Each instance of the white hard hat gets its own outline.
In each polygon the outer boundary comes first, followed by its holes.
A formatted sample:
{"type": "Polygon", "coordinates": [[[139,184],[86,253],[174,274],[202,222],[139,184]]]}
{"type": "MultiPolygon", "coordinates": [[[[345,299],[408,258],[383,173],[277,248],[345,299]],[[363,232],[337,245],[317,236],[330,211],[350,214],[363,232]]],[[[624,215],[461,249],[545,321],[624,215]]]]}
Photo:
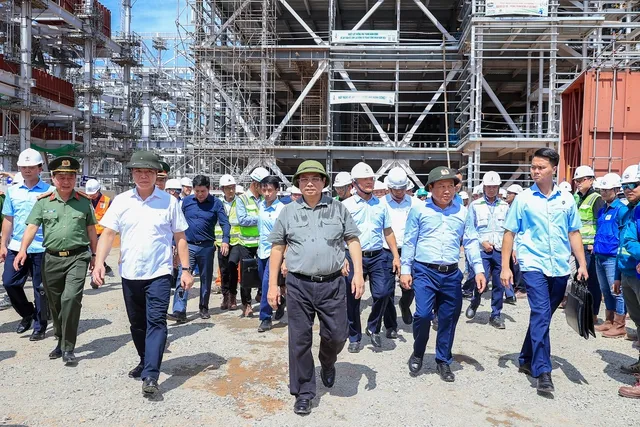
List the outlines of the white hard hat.
{"type": "Polygon", "coordinates": [[[503,188],[500,188],[499,191],[499,195],[502,197],[506,197],[507,193],[507,190],[503,188]]]}
{"type": "Polygon", "coordinates": [[[17,162],[17,166],[22,167],[32,166],[36,166],[44,163],[44,162],[40,153],[34,149],[28,148],[21,152],[17,162]]]}
{"type": "Polygon", "coordinates": [[[332,190],[331,189],[328,185],[327,187],[323,188],[322,192],[325,193],[331,193],[332,190]]]}
{"type": "Polygon", "coordinates": [[[343,187],[348,185],[352,183],[351,175],[347,172],[341,172],[336,175],[336,177],[334,181],[334,188],[337,187],[343,187]]]}
{"type": "Polygon", "coordinates": [[[579,179],[587,177],[595,177],[595,173],[593,169],[589,166],[587,166],[583,165],[576,168],[573,179],[579,179]]]}
{"type": "Polygon", "coordinates": [[[618,174],[614,173],[608,173],[603,176],[600,180],[599,184],[599,188],[608,190],[622,187],[621,186],[621,178],[618,174]]]}
{"type": "Polygon", "coordinates": [[[512,184],[507,188],[507,192],[518,194],[522,193],[524,190],[520,185],[516,184],[512,184]]]}
{"type": "Polygon", "coordinates": [[[411,190],[415,188],[415,185],[412,180],[408,180],[408,184],[406,189],[409,190],[411,190]]]}
{"type": "Polygon", "coordinates": [[[602,177],[597,177],[599,178],[595,178],[593,184],[593,188],[596,190],[601,188],[601,183],[602,177]]]}
{"type": "Polygon", "coordinates": [[[236,182],[233,176],[228,174],[222,175],[219,181],[219,187],[222,187],[232,185],[236,185],[236,182]]]}
{"type": "Polygon", "coordinates": [[[483,194],[483,184],[479,184],[473,188],[473,195],[479,195],[483,194]]]}
{"type": "Polygon", "coordinates": [[[241,194],[245,192],[245,190],[243,186],[241,185],[236,185],[236,193],[241,194]]]}
{"type": "Polygon", "coordinates": [[[463,200],[468,200],[469,198],[469,196],[467,192],[465,191],[461,191],[459,194],[460,198],[463,200]]]}
{"type": "Polygon", "coordinates": [[[19,172],[15,174],[12,181],[12,185],[21,185],[23,182],[24,184],[24,179],[21,173],[22,172],[19,172]]]}
{"type": "Polygon", "coordinates": [[[386,183],[389,189],[406,189],[407,185],[408,185],[409,181],[408,177],[405,171],[400,167],[393,167],[389,172],[385,180],[386,183]]]}
{"type": "Polygon", "coordinates": [[[295,186],[291,186],[287,191],[291,193],[289,194],[296,195],[300,195],[302,194],[299,188],[295,186]]]}
{"type": "Polygon", "coordinates": [[[257,167],[251,172],[250,177],[253,181],[260,182],[265,178],[270,175],[270,174],[268,170],[262,167],[257,167]]]}
{"type": "Polygon", "coordinates": [[[88,195],[93,195],[97,193],[101,188],[100,182],[95,179],[90,179],[86,182],[85,187],[85,193],[88,195]]]}
{"type": "Polygon", "coordinates": [[[634,164],[626,168],[623,173],[621,180],[621,184],[632,183],[637,182],[640,180],[638,174],[639,176],[640,170],[639,165],[634,164]]]}
{"type": "Polygon", "coordinates": [[[387,190],[388,187],[387,186],[384,182],[377,180],[376,180],[374,184],[374,190],[387,190]]]}
{"type": "Polygon", "coordinates": [[[180,182],[180,180],[174,178],[167,180],[167,181],[165,185],[165,190],[169,189],[176,190],[181,190],[182,186],[180,182]]]}
{"type": "Polygon", "coordinates": [[[501,179],[498,173],[494,171],[489,171],[483,176],[483,180],[482,184],[488,186],[498,186],[502,184],[501,179]]]}
{"type": "Polygon", "coordinates": [[[192,187],[193,187],[193,183],[191,179],[187,177],[183,177],[180,181],[181,186],[192,187]]]}
{"type": "Polygon", "coordinates": [[[372,168],[367,164],[363,162],[360,162],[353,167],[351,171],[351,176],[352,180],[364,178],[375,178],[375,174],[372,168]]]}
{"type": "Polygon", "coordinates": [[[572,192],[572,188],[570,183],[566,181],[561,182],[559,185],[560,190],[565,191],[570,193],[572,192]]]}

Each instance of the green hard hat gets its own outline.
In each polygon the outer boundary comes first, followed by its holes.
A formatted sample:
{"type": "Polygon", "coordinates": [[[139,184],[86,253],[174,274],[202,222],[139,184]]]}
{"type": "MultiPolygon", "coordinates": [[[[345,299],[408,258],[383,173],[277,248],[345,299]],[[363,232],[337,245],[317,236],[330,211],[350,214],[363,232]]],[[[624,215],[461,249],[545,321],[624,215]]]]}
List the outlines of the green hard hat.
{"type": "Polygon", "coordinates": [[[319,174],[328,179],[328,176],[323,165],[319,162],[315,160],[306,160],[301,163],[293,177],[293,185],[299,188],[298,182],[298,178],[301,174],[308,173],[315,173],[319,174]]]}
{"type": "Polygon", "coordinates": [[[162,168],[162,171],[158,174],[166,177],[169,174],[170,170],[170,165],[167,163],[161,160],[159,162],[162,168]]]}
{"type": "Polygon", "coordinates": [[[163,168],[156,154],[150,151],[137,151],[132,154],[130,162],[125,166],[129,169],[139,168],[140,169],[153,169],[162,172],[163,168]]]}
{"type": "Polygon", "coordinates": [[[428,195],[427,189],[421,188],[416,192],[417,197],[427,197],[428,195]]]}
{"type": "Polygon", "coordinates": [[[432,184],[438,181],[445,180],[449,180],[449,179],[453,180],[456,186],[460,181],[456,175],[456,171],[457,170],[442,166],[434,168],[430,173],[429,172],[427,186],[432,184]]]}

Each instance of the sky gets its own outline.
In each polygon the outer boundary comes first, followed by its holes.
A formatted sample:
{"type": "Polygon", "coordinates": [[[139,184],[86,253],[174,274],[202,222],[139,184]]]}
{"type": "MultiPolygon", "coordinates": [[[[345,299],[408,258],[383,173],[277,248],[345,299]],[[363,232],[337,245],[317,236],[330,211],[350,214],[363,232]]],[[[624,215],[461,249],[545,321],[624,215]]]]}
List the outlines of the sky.
{"type": "MultiPolygon", "coordinates": [[[[178,13],[178,3],[180,3],[180,10],[184,9],[186,0],[132,0],[132,30],[137,33],[173,33],[177,32],[175,23],[178,13]]],[[[121,0],[100,0],[103,5],[110,9],[112,17],[112,31],[120,31],[121,0]]]]}

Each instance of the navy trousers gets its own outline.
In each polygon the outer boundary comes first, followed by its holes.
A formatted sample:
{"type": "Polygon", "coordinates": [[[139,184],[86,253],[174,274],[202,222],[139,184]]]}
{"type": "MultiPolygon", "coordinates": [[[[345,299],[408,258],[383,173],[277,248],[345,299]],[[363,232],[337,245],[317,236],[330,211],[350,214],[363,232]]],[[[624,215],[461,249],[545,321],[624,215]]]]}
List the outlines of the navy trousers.
{"type": "Polygon", "coordinates": [[[170,300],[172,275],[165,275],[147,280],[134,280],[122,279],[123,292],[127,314],[129,319],[131,334],[143,367],[142,378],[151,378],[158,379],[167,337],[167,326],[166,315],[170,300]]]}
{"type": "MultiPolygon", "coordinates": [[[[383,249],[380,253],[372,257],[363,257],[363,272],[364,276],[369,278],[369,283],[373,301],[371,311],[367,323],[367,327],[370,332],[376,333],[380,332],[384,315],[394,289],[394,281],[391,271],[391,260],[383,249]]],[[[353,277],[353,265],[349,255],[347,255],[350,265],[350,272],[346,282],[347,290],[347,310],[349,325],[349,342],[361,342],[362,332],[360,314],[360,303],[361,299],[356,299],[351,291],[351,284],[353,277]]]]}
{"type": "Polygon", "coordinates": [[[262,292],[260,304],[260,311],[259,318],[261,321],[264,320],[271,319],[273,311],[272,307],[269,305],[267,297],[269,285],[269,274],[270,269],[269,264],[269,258],[263,259],[258,258],[258,273],[262,280],[262,292]]]}
{"type": "Polygon", "coordinates": [[[530,362],[533,377],[537,377],[542,373],[551,373],[552,369],[549,329],[552,316],[564,298],[567,283],[569,276],[553,277],[545,276],[542,272],[528,271],[523,271],[523,278],[525,282],[530,308],[530,321],[526,336],[520,353],[519,362],[521,366],[530,362]]]}
{"type": "Polygon", "coordinates": [[[596,263],[596,256],[591,253],[592,252],[587,249],[587,245],[584,245],[584,249],[585,255],[589,278],[587,282],[588,284],[588,289],[593,297],[593,311],[594,315],[598,316],[602,298],[602,293],[599,282],[597,274],[596,263]]]}
{"type": "Polygon", "coordinates": [[[17,252],[9,250],[4,265],[3,280],[3,284],[9,297],[13,307],[22,318],[32,318],[34,321],[34,332],[45,332],[47,328],[48,308],[45,291],[42,285],[41,267],[44,253],[34,253],[28,254],[24,264],[18,271],[14,270],[13,265],[17,252]],[[29,275],[31,275],[34,295],[34,304],[29,301],[24,291],[24,286],[29,275]]]}
{"type": "Polygon", "coordinates": [[[459,268],[449,273],[442,273],[419,262],[415,262],[412,273],[416,307],[413,325],[414,347],[414,356],[423,357],[429,337],[434,307],[437,307],[438,325],[436,344],[436,361],[451,364],[453,360],[452,351],[456,328],[462,305],[462,281],[463,275],[459,268]]]}
{"type": "MultiPolygon", "coordinates": [[[[389,297],[389,301],[386,307],[383,318],[383,322],[386,330],[397,330],[398,326],[397,317],[397,312],[395,306],[395,299],[396,277],[392,270],[393,266],[393,257],[392,252],[386,249],[383,251],[387,254],[390,271],[390,279],[391,293],[389,297]]],[[[408,290],[401,288],[402,292],[399,304],[404,304],[409,307],[413,302],[414,298],[414,294],[412,289],[408,290]]],[[[398,249],[399,253],[400,249],[398,249]]]]}
{"type": "MultiPolygon", "coordinates": [[[[191,268],[198,267],[200,272],[200,292],[199,309],[208,309],[210,300],[211,286],[213,278],[213,268],[214,264],[213,259],[215,251],[215,246],[201,246],[189,244],[189,262],[191,268]]],[[[180,284],[181,267],[176,282],[176,290],[174,294],[173,313],[186,313],[188,296],[188,291],[182,292],[182,299],[179,295],[182,288],[180,284]]]]}
{"type": "MultiPolygon", "coordinates": [[[[491,314],[491,318],[498,317],[500,316],[503,305],[505,289],[501,282],[500,277],[502,266],[502,255],[500,251],[494,250],[489,253],[481,250],[481,254],[485,275],[488,281],[490,278],[492,282],[492,300],[491,305],[492,309],[491,314]]],[[[481,295],[475,286],[474,286],[472,304],[476,307],[480,305],[481,295]]],[[[510,287],[511,295],[513,295],[513,287],[510,287]]]]}

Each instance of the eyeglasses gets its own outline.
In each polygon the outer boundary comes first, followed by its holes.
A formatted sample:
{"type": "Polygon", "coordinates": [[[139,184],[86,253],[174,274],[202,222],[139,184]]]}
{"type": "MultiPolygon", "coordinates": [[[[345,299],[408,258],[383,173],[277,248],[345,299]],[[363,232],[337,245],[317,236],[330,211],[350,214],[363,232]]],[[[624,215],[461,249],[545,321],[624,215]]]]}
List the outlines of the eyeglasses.
{"type": "Polygon", "coordinates": [[[589,178],[580,178],[578,179],[574,179],[574,182],[578,184],[580,184],[588,179],[589,178]]]}
{"type": "Polygon", "coordinates": [[[625,190],[634,190],[639,187],[640,187],[640,182],[635,182],[633,183],[628,183],[622,184],[621,188],[622,188],[623,192],[625,190]]]}
{"type": "Polygon", "coordinates": [[[314,176],[316,177],[306,178],[300,178],[299,181],[300,183],[305,184],[311,182],[314,184],[320,183],[322,180],[322,178],[320,177],[314,176]]]}

